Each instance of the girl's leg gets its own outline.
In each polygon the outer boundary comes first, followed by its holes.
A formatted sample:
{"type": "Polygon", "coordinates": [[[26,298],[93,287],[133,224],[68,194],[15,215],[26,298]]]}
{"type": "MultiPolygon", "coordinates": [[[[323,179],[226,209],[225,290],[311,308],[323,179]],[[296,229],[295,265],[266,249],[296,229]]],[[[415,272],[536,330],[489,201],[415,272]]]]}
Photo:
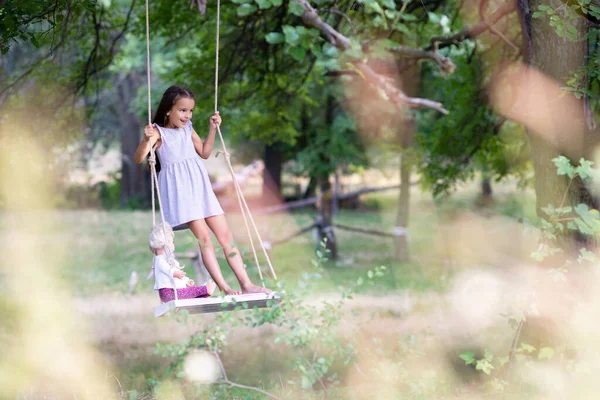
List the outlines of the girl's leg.
{"type": "Polygon", "coordinates": [[[233,237],[226,220],[225,215],[217,215],[205,219],[207,225],[214,233],[218,241],[223,248],[227,261],[237,278],[243,293],[271,293],[271,290],[253,284],[250,280],[244,266],[239,250],[233,247],[233,237]]]}
{"type": "Polygon", "coordinates": [[[239,291],[235,291],[226,283],[219,266],[215,253],[208,228],[204,220],[196,220],[189,222],[188,226],[194,235],[198,239],[202,257],[208,271],[212,278],[221,290],[227,295],[241,294],[239,291]]]}

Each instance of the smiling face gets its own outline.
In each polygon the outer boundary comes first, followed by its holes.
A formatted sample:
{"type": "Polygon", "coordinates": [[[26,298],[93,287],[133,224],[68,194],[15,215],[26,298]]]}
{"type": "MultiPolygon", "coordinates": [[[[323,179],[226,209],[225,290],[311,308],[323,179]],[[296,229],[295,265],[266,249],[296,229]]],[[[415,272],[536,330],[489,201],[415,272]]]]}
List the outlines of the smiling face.
{"type": "Polygon", "coordinates": [[[195,100],[191,98],[187,97],[183,97],[176,101],[175,103],[167,114],[167,121],[164,127],[171,128],[184,128],[188,121],[192,118],[192,114],[195,104],[195,100]]]}

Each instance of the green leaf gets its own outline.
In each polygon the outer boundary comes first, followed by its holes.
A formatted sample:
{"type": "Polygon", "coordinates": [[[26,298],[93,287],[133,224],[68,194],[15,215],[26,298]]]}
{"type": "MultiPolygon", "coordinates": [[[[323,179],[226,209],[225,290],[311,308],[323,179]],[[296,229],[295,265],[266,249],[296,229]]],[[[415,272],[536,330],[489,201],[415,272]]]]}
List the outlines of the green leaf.
{"type": "Polygon", "coordinates": [[[535,351],[537,349],[533,346],[525,343],[522,343],[520,347],[520,350],[525,351],[523,352],[531,353],[535,351]]]}
{"type": "Polygon", "coordinates": [[[288,25],[284,25],[282,28],[285,36],[285,40],[289,45],[294,46],[298,45],[300,40],[300,37],[295,27],[293,26],[288,25]]]}
{"type": "Polygon", "coordinates": [[[255,0],[255,1],[258,5],[260,9],[267,9],[271,7],[272,5],[271,0],[255,0]]]}
{"type": "Polygon", "coordinates": [[[581,248],[580,250],[580,254],[578,257],[577,261],[580,265],[581,264],[585,261],[587,261],[591,263],[596,263],[598,260],[598,258],[595,253],[594,253],[590,251],[585,248],[581,248]]]}
{"type": "Polygon", "coordinates": [[[396,11],[392,10],[386,9],[384,13],[387,18],[390,19],[394,19],[396,16],[396,11]]]}
{"type": "Polygon", "coordinates": [[[312,388],[313,385],[311,381],[304,375],[303,374],[301,381],[301,386],[303,389],[307,389],[312,388]]]}
{"type": "Polygon", "coordinates": [[[256,11],[257,7],[253,5],[249,4],[242,4],[237,8],[237,12],[238,16],[246,16],[250,15],[256,11]]]}
{"type": "Polygon", "coordinates": [[[290,55],[297,61],[303,61],[306,55],[306,50],[302,47],[298,46],[290,49],[290,55]]]}
{"type": "Polygon", "coordinates": [[[396,8],[396,3],[392,0],[380,0],[380,3],[386,7],[387,8],[391,10],[395,10],[396,8]]]}
{"type": "Polygon", "coordinates": [[[575,170],[568,159],[564,156],[560,156],[552,160],[555,165],[557,168],[557,174],[560,175],[566,175],[570,178],[574,177],[575,170]]]}
{"type": "Polygon", "coordinates": [[[283,4],[283,0],[271,0],[271,4],[272,2],[273,6],[278,7],[282,5],[283,4]]]}
{"type": "Polygon", "coordinates": [[[439,24],[440,22],[440,17],[434,13],[432,12],[428,12],[428,16],[429,20],[430,21],[435,24],[439,24]]]}
{"type": "Polygon", "coordinates": [[[297,16],[301,16],[304,14],[305,10],[303,6],[299,4],[292,1],[292,2],[289,3],[288,8],[288,12],[292,14],[297,16]]]}
{"type": "Polygon", "coordinates": [[[554,211],[558,214],[567,214],[572,212],[572,207],[568,206],[567,207],[563,207],[555,209],[554,211]]]}
{"type": "Polygon", "coordinates": [[[587,205],[582,203],[576,206],[574,210],[585,222],[587,224],[592,228],[598,228],[598,223],[600,219],[598,211],[594,209],[589,209],[587,205]]]}
{"type": "Polygon", "coordinates": [[[231,0],[234,2],[232,3],[239,4],[251,3],[255,0],[231,0]]]}
{"type": "Polygon", "coordinates": [[[580,164],[579,166],[575,168],[575,171],[581,178],[585,180],[585,179],[590,178],[594,176],[594,171],[592,168],[593,162],[581,158],[580,160],[580,164]]]}
{"type": "Polygon", "coordinates": [[[368,2],[370,3],[365,3],[367,4],[367,8],[372,10],[376,12],[382,16],[384,16],[384,11],[381,7],[377,2],[368,2]]]}
{"type": "Polygon", "coordinates": [[[553,348],[549,347],[545,347],[541,348],[538,354],[538,359],[543,360],[547,360],[551,359],[554,355],[555,354],[555,350],[553,348]]]}
{"type": "Polygon", "coordinates": [[[352,41],[351,43],[351,47],[345,51],[345,54],[352,58],[359,59],[361,59],[365,57],[365,56],[362,50],[360,43],[356,42],[357,41],[352,41]]]}
{"type": "Polygon", "coordinates": [[[580,219],[579,219],[574,220],[574,221],[577,227],[577,231],[578,230],[582,233],[586,234],[591,235],[594,233],[592,229],[584,222],[580,219]]]}
{"type": "Polygon", "coordinates": [[[486,374],[486,375],[490,375],[490,374],[494,368],[494,367],[489,361],[485,360],[481,360],[476,362],[476,370],[480,370],[486,374]]]}
{"type": "Polygon", "coordinates": [[[548,206],[541,209],[546,215],[551,216],[555,213],[555,210],[552,204],[548,204],[548,206]]]}
{"type": "Polygon", "coordinates": [[[277,32],[271,32],[265,36],[266,41],[271,44],[276,44],[285,43],[285,35],[281,33],[277,32]]]}
{"type": "Polygon", "coordinates": [[[460,358],[464,360],[465,361],[467,365],[473,364],[475,361],[474,353],[469,351],[461,354],[460,353],[460,358]]]}

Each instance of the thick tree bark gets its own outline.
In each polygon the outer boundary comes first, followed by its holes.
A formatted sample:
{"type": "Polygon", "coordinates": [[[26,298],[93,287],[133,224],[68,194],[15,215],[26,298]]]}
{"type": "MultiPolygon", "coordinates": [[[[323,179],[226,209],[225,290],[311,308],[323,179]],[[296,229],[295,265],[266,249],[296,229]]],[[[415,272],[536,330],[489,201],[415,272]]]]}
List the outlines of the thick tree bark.
{"type": "MultiPolygon", "coordinates": [[[[555,27],[550,26],[548,17],[531,19],[531,15],[542,3],[555,9],[565,7],[561,0],[520,0],[522,17],[526,60],[532,66],[556,81],[562,86],[566,86],[566,82],[576,72],[586,65],[586,59],[588,52],[588,42],[584,39],[588,29],[587,21],[582,17],[567,23],[575,25],[578,40],[574,41],[557,36],[555,27]]],[[[569,132],[560,132],[560,136],[551,143],[545,136],[529,131],[529,139],[535,176],[536,207],[539,217],[546,217],[540,209],[550,204],[557,207],[561,204],[564,194],[569,191],[564,205],[574,205],[584,202],[594,209],[594,200],[582,182],[576,180],[569,186],[566,177],[557,175],[552,159],[564,154],[576,163],[579,158],[589,156],[586,151],[592,148],[588,145],[593,142],[590,131],[579,135],[569,132]]],[[[560,119],[585,120],[587,103],[583,103],[577,115],[552,114],[556,120],[552,123],[558,126],[565,125],[560,119]]],[[[535,109],[539,110],[544,107],[551,107],[554,99],[549,99],[545,104],[534,104],[535,109]]],[[[575,243],[567,239],[564,244],[567,253],[575,243]]]]}
{"type": "Polygon", "coordinates": [[[122,169],[120,201],[121,205],[127,204],[128,200],[135,196],[147,198],[146,187],[147,187],[144,170],[141,164],[136,164],[133,160],[133,156],[140,142],[141,136],[143,129],[140,117],[129,110],[129,105],[134,98],[143,78],[134,71],[129,73],[125,78],[118,80],[122,83],[117,87],[121,101],[121,104],[116,107],[121,130],[121,141],[122,169]]]}
{"type": "MultiPolygon", "coordinates": [[[[528,132],[534,170],[537,215],[541,218],[547,217],[541,209],[549,204],[556,207],[585,203],[591,208],[596,208],[594,199],[581,180],[576,180],[569,185],[567,178],[558,175],[552,159],[560,155],[566,156],[577,164],[580,157],[589,157],[588,151],[593,149],[593,136],[586,122],[588,102],[580,102],[581,106],[573,112],[553,109],[560,96],[572,96],[566,93],[561,93],[552,98],[548,98],[541,104],[532,104],[530,111],[551,119],[546,125],[552,127],[563,127],[561,132],[528,132]],[[576,126],[583,126],[583,132],[576,126]]],[[[548,16],[532,19],[532,14],[541,4],[560,10],[567,6],[560,0],[519,0],[522,23],[524,52],[527,63],[558,83],[562,87],[566,86],[566,81],[587,64],[588,43],[585,37],[588,30],[588,22],[581,16],[574,21],[563,21],[576,27],[577,40],[562,38],[557,35],[555,27],[550,26],[548,16]]],[[[573,294],[582,295],[587,288],[585,272],[573,265],[569,269],[567,284],[553,282],[546,273],[539,273],[536,294],[536,306],[540,312],[540,316],[530,316],[522,322],[514,340],[515,345],[522,342],[534,345],[539,349],[543,346],[557,347],[568,342],[570,338],[562,337],[561,330],[565,318],[570,318],[575,303],[573,294]]],[[[544,260],[545,267],[558,267],[563,265],[566,259],[571,258],[582,246],[593,247],[583,236],[568,231],[559,240],[558,244],[566,252],[544,260]]],[[[543,90],[543,88],[532,88],[532,90],[543,90]]]]}

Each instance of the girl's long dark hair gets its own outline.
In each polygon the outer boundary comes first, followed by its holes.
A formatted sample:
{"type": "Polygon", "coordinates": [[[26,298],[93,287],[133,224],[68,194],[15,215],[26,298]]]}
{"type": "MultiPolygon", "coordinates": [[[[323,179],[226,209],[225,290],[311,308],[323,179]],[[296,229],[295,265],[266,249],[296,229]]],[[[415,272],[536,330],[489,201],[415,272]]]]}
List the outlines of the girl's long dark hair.
{"type": "Polygon", "coordinates": [[[167,114],[178,100],[182,98],[192,98],[195,102],[195,96],[193,92],[187,88],[182,86],[175,85],[168,88],[163,95],[156,112],[154,118],[152,122],[158,124],[159,126],[164,127],[167,119],[167,114]]]}
{"type": "MultiPolygon", "coordinates": [[[[193,92],[187,88],[179,85],[175,85],[170,87],[164,92],[152,122],[162,127],[166,126],[167,114],[178,100],[182,98],[192,98],[195,102],[195,96],[193,92]]],[[[160,171],[161,167],[159,158],[157,153],[156,162],[156,168],[157,172],[160,171]]]]}

